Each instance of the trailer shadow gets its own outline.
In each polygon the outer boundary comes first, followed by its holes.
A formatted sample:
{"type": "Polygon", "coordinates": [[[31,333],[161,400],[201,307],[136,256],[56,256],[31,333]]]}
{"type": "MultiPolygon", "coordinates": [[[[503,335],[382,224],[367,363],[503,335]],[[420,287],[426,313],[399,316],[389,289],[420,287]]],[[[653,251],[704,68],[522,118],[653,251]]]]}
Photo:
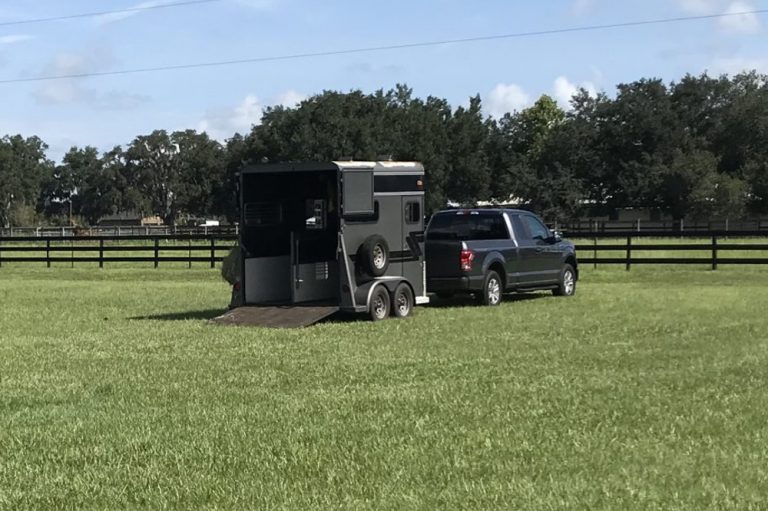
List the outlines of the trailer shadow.
{"type": "Polygon", "coordinates": [[[209,309],[211,310],[191,311],[185,311],[144,316],[133,317],[129,318],[130,320],[145,321],[208,321],[220,316],[226,312],[226,309],[209,309]]]}

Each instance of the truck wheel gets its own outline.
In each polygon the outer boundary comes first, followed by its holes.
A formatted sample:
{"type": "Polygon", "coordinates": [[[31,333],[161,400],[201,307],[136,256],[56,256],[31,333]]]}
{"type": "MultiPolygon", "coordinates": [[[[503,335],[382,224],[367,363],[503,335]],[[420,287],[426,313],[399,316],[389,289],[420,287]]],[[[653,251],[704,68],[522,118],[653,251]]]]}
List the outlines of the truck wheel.
{"type": "Polygon", "coordinates": [[[373,235],[368,237],[360,247],[358,253],[358,257],[363,270],[372,277],[381,277],[386,273],[390,262],[388,245],[385,239],[379,235],[373,235]]]}
{"type": "Polygon", "coordinates": [[[493,271],[489,271],[485,277],[482,291],[478,295],[478,300],[481,305],[490,306],[499,306],[502,300],[503,290],[502,281],[497,272],[493,271]]]}
{"type": "Polygon", "coordinates": [[[414,297],[411,288],[406,283],[401,283],[396,289],[392,299],[392,314],[398,318],[404,318],[410,316],[413,310],[414,304],[414,297]]]}
{"type": "Polygon", "coordinates": [[[371,296],[369,307],[369,312],[370,316],[373,321],[380,321],[386,319],[390,313],[390,296],[388,290],[382,285],[378,285],[371,296]]]}
{"type": "Polygon", "coordinates": [[[558,288],[553,290],[553,295],[558,296],[569,297],[574,295],[576,291],[576,273],[574,269],[570,264],[566,264],[563,268],[560,275],[558,288]]]}

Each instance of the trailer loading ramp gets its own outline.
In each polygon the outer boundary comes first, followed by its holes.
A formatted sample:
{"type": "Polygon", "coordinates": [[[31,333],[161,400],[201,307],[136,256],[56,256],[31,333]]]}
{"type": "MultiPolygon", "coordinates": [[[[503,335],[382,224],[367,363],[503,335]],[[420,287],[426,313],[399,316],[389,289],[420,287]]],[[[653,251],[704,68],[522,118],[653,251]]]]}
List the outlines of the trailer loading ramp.
{"type": "Polygon", "coordinates": [[[235,308],[220,316],[211,320],[212,323],[227,326],[253,326],[271,328],[303,328],[315,324],[339,311],[341,307],[317,304],[308,304],[306,305],[274,306],[246,306],[235,308]]]}

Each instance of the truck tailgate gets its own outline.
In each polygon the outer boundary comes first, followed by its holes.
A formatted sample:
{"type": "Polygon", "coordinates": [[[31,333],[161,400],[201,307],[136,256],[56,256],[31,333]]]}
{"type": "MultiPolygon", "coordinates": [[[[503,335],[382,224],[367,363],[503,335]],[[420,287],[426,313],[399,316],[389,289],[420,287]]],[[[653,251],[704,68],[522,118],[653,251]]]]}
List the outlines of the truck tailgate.
{"type": "Polygon", "coordinates": [[[428,278],[435,278],[456,277],[462,275],[460,264],[460,258],[462,247],[462,242],[454,240],[427,240],[425,247],[426,265],[428,278]]]}

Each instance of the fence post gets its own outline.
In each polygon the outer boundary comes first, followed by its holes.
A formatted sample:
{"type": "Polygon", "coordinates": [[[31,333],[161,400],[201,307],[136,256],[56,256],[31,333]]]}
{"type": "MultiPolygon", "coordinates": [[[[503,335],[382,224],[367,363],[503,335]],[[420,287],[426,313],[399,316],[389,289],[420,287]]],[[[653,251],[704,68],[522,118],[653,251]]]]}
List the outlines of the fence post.
{"type": "Polygon", "coordinates": [[[630,271],[631,267],[632,242],[632,237],[628,235],[627,240],[626,262],[626,271],[630,271]]]}
{"type": "Polygon", "coordinates": [[[154,268],[158,269],[159,265],[159,238],[156,237],[154,240],[154,268]]]}
{"type": "Polygon", "coordinates": [[[188,268],[191,269],[192,267],[192,242],[191,237],[188,242],[188,268]]]}
{"type": "Polygon", "coordinates": [[[46,242],[46,253],[47,267],[49,268],[51,267],[50,252],[50,239],[47,239],[46,242]]]}
{"type": "Polygon", "coordinates": [[[211,261],[210,259],[211,268],[215,270],[215,239],[211,238],[210,242],[211,244],[211,251],[210,255],[211,261]]]}
{"type": "MultiPolygon", "coordinates": [[[[2,268],[2,241],[0,238],[0,268],[2,268]]],[[[2,237],[2,230],[0,230],[0,237],[2,237]]]]}
{"type": "Polygon", "coordinates": [[[718,266],[717,262],[718,252],[717,237],[713,235],[712,238],[712,269],[713,271],[717,270],[718,266]]]}
{"type": "Polygon", "coordinates": [[[597,260],[597,236],[595,236],[593,242],[593,259],[594,269],[597,269],[598,265],[597,260]]]}

